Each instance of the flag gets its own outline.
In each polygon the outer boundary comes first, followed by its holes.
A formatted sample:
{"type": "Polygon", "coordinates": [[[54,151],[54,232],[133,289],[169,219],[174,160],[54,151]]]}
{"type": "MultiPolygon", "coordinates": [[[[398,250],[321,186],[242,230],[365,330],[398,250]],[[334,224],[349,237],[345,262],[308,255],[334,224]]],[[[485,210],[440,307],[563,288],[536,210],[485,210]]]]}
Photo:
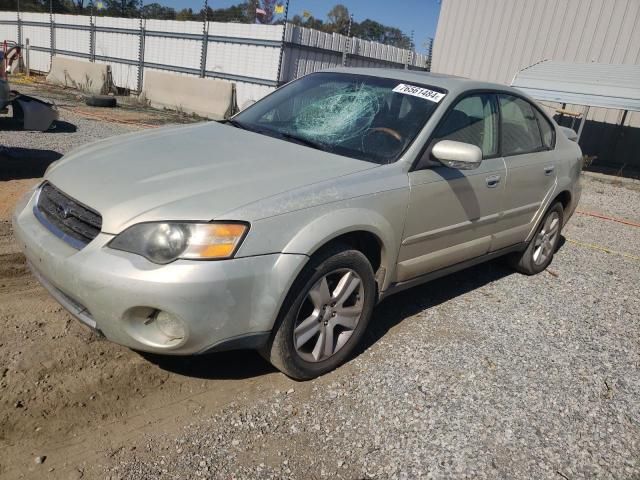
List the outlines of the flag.
{"type": "Polygon", "coordinates": [[[304,18],[308,18],[312,16],[311,12],[310,12],[306,10],[303,11],[303,16],[304,18]]]}
{"type": "Polygon", "coordinates": [[[104,2],[100,0],[98,0],[95,5],[97,10],[103,10],[105,7],[104,2]]]}
{"type": "Polygon", "coordinates": [[[275,13],[278,14],[284,14],[285,10],[284,5],[280,4],[277,4],[275,7],[275,13]]]}

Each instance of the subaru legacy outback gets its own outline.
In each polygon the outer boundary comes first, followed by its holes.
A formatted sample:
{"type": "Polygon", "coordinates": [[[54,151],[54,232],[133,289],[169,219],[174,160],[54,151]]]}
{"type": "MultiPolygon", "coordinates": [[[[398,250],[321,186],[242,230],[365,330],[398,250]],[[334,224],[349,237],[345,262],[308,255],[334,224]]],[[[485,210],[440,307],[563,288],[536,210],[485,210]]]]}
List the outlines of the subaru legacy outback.
{"type": "Polygon", "coordinates": [[[581,150],[537,104],[521,92],[505,86],[421,72],[374,69],[335,69],[308,75],[281,88],[226,121],[165,128],[108,139],[75,150],[50,166],[42,182],[22,200],[13,217],[15,232],[36,277],[60,303],[78,319],[112,341],[137,350],[182,355],[232,349],[256,349],[284,373],[299,380],[317,377],[347,360],[364,334],[376,303],[393,293],[503,254],[520,273],[536,274],[550,265],[562,232],[580,197],[581,150]]]}

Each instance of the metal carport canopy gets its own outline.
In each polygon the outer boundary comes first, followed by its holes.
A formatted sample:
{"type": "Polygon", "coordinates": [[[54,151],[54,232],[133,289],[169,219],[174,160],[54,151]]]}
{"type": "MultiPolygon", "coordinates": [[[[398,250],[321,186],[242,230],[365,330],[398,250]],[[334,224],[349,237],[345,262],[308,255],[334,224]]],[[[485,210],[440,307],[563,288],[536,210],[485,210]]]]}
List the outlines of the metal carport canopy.
{"type": "Polygon", "coordinates": [[[551,61],[547,60],[528,67],[518,72],[512,81],[512,86],[520,89],[535,99],[577,105],[623,110],[640,111],[640,65],[589,63],[581,64],[551,61]]]}

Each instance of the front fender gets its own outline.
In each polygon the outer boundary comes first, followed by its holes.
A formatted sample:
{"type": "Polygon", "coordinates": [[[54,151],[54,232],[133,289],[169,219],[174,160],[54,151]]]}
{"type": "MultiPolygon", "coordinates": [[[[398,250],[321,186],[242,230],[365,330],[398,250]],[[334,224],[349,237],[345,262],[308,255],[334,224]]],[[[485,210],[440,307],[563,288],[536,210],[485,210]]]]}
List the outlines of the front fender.
{"type": "Polygon", "coordinates": [[[365,231],[376,236],[381,246],[381,266],[385,268],[387,273],[382,289],[384,291],[393,272],[399,247],[398,240],[399,236],[391,223],[377,212],[360,208],[348,208],[335,212],[328,212],[309,223],[296,234],[283,249],[283,253],[312,255],[323,246],[344,234],[360,231],[365,231]]]}
{"type": "Polygon", "coordinates": [[[403,188],[347,200],[343,202],[327,204],[309,209],[304,209],[252,222],[250,231],[237,253],[236,257],[259,255],[270,253],[300,254],[310,256],[332,240],[344,234],[359,231],[369,232],[378,238],[381,245],[381,265],[387,272],[381,289],[385,289],[395,273],[395,266],[405,220],[408,190],[403,188]]]}

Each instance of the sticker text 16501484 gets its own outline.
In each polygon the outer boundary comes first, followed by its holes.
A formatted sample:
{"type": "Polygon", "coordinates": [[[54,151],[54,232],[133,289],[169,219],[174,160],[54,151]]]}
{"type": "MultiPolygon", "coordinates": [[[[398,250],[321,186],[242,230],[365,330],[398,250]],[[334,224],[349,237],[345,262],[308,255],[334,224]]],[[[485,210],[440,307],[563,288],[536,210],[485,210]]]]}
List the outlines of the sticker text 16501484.
{"type": "Polygon", "coordinates": [[[393,92],[415,96],[421,98],[432,101],[436,103],[440,102],[445,96],[445,94],[422,87],[412,85],[402,84],[398,84],[393,90],[393,92]]]}

